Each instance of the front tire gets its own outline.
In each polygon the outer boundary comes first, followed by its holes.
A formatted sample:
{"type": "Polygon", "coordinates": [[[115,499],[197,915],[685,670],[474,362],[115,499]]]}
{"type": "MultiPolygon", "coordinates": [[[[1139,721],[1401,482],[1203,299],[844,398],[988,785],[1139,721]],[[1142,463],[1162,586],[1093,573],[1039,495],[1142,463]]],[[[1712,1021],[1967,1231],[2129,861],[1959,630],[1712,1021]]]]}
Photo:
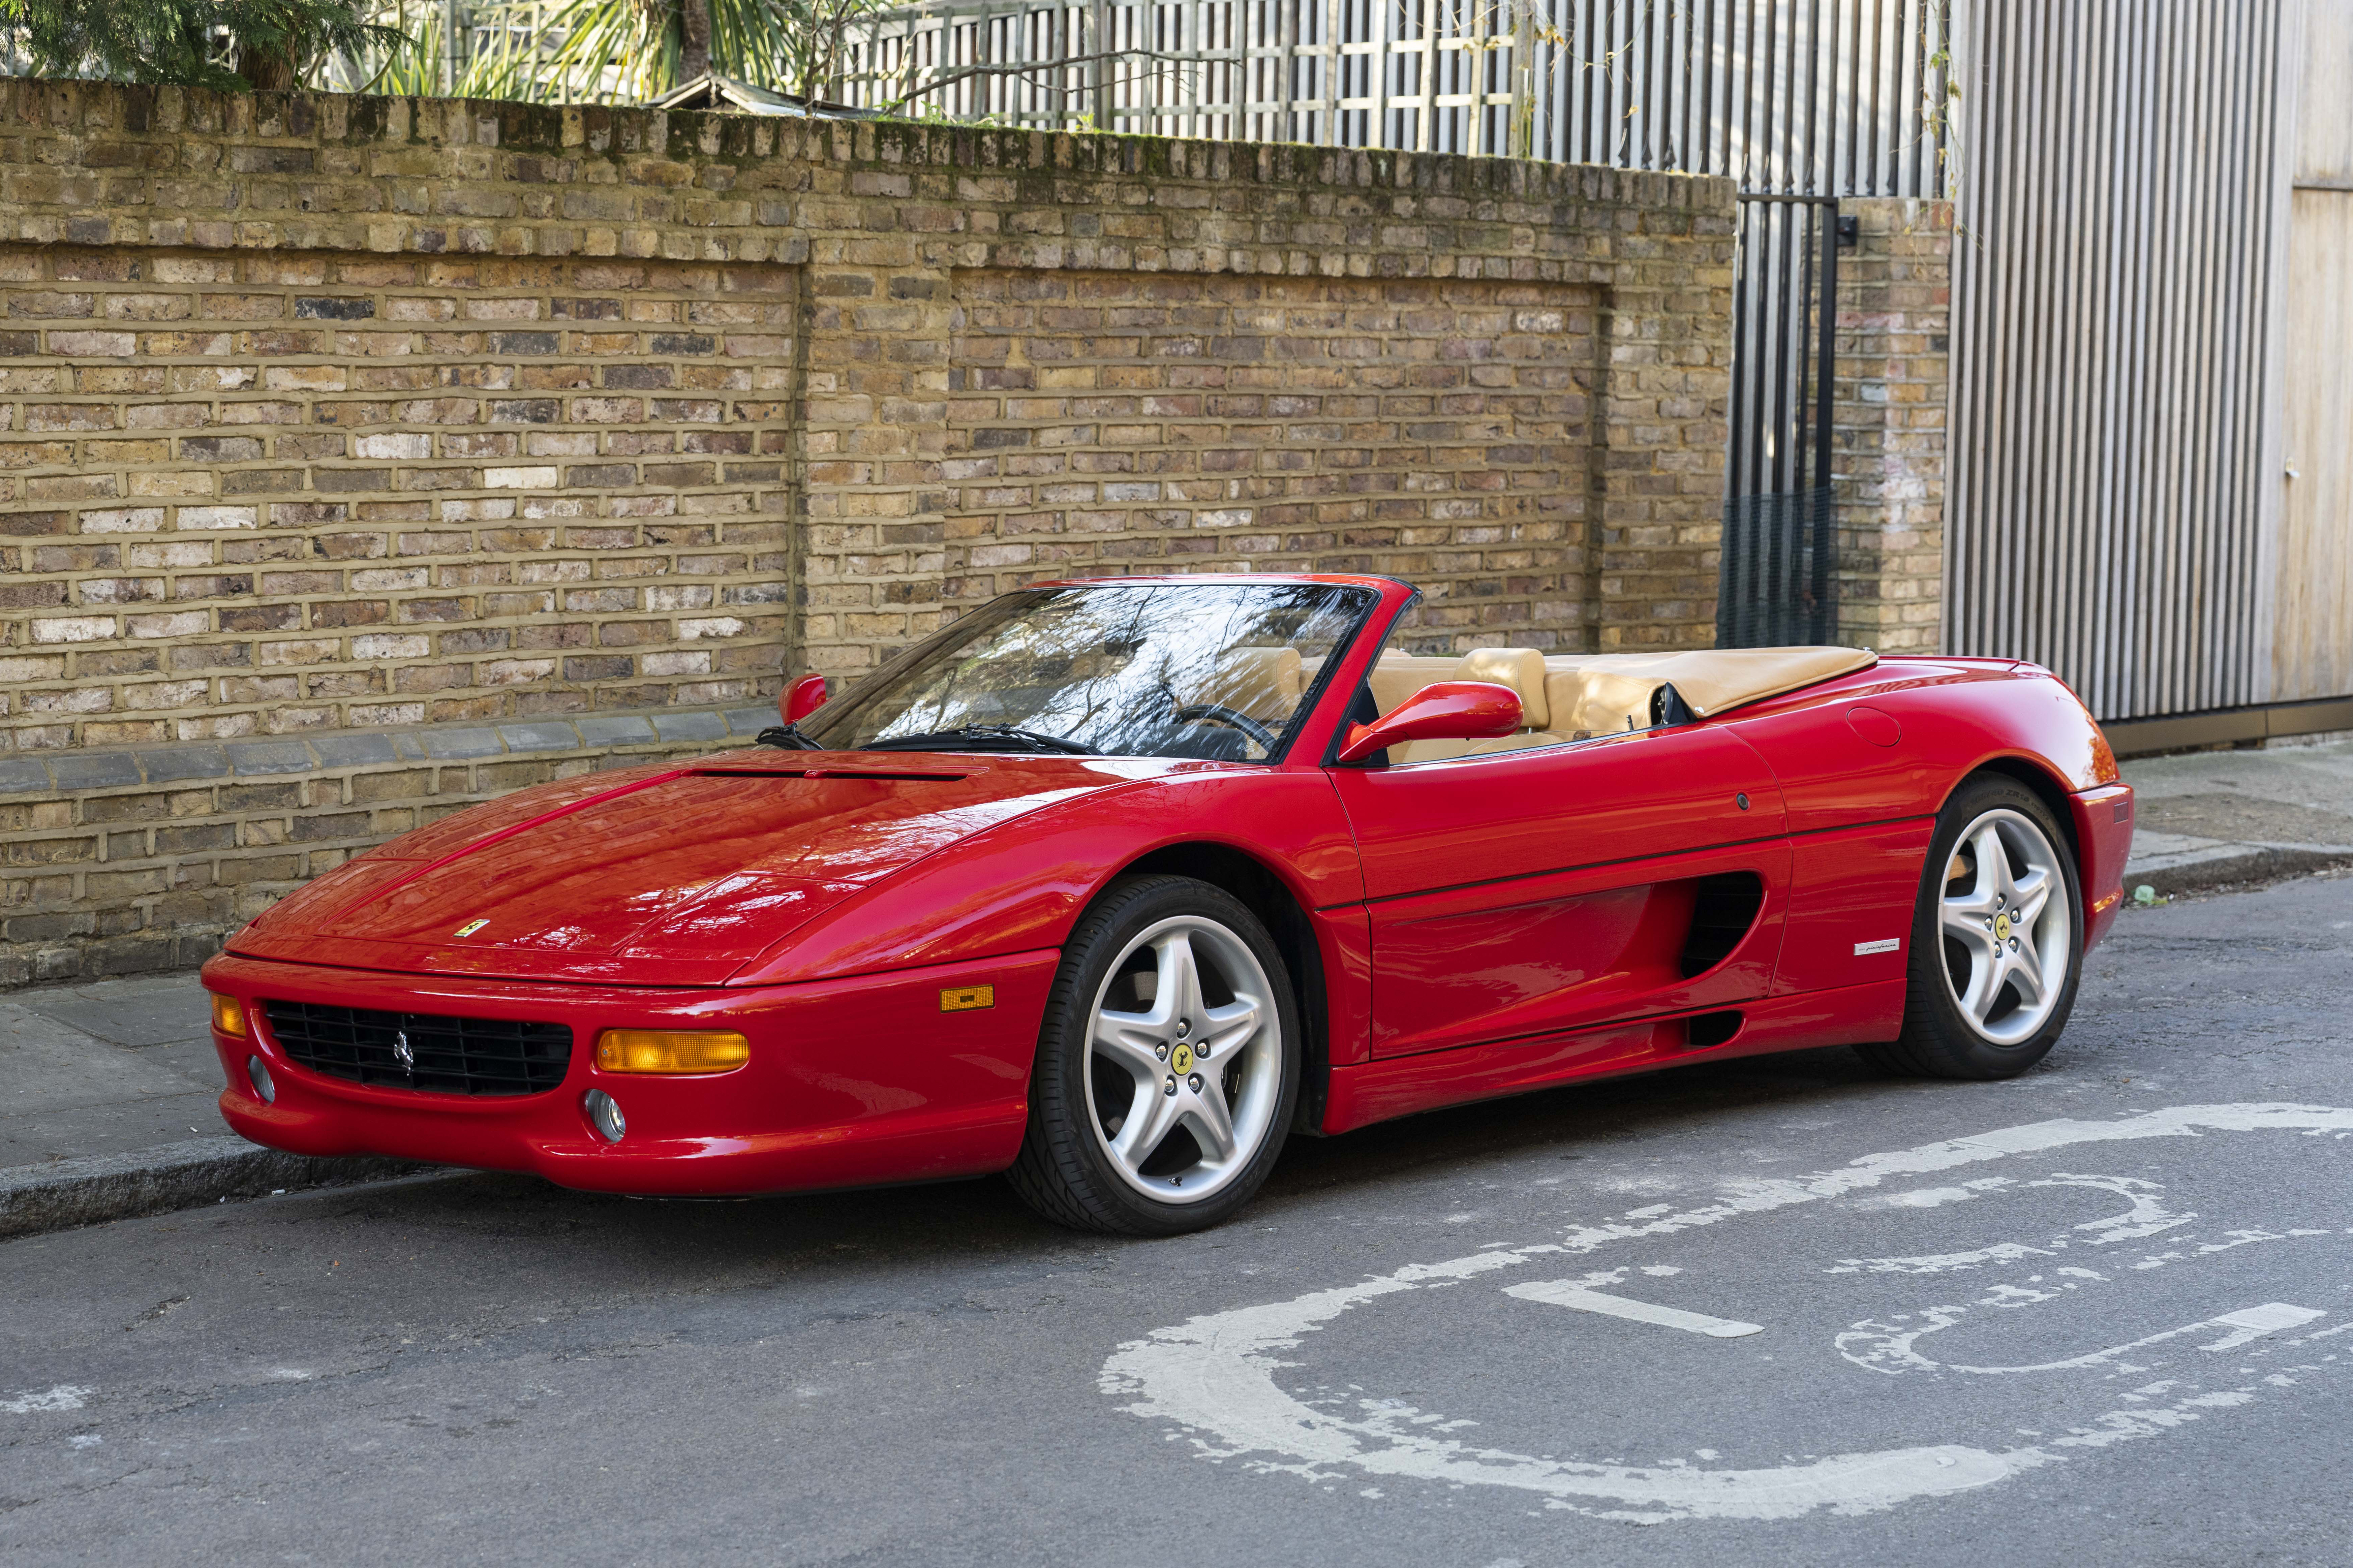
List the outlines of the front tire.
{"type": "Polygon", "coordinates": [[[1884,1070],[1915,1076],[1984,1080],[2012,1078],[2047,1056],[2066,1025],[2080,978],[2084,944],[2079,878],[2068,840],[2048,807],[2031,790],[2008,778],[1986,775],[1966,781],[1939,815],[1924,872],[1911,944],[1904,1033],[1893,1043],[1858,1047],[1864,1058],[1884,1070]]]}
{"type": "Polygon", "coordinates": [[[1270,1174],[1292,1121],[1300,1079],[1300,1025],[1287,972],[1267,931],[1246,906],[1219,888],[1188,878],[1150,875],[1116,882],[1077,922],[1048,1002],[1032,1077],[1028,1133],[1008,1178],[1018,1194],[1042,1215],[1074,1228],[1140,1236],[1176,1235],[1218,1225],[1246,1204],[1270,1174]]]}

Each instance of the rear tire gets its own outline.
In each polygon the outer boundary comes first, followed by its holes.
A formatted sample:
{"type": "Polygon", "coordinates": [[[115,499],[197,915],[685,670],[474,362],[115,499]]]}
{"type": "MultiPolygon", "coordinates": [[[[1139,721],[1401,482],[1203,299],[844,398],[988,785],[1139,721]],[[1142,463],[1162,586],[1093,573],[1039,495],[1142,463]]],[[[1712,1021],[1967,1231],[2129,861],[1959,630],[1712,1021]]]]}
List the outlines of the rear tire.
{"type": "Polygon", "coordinates": [[[1176,876],[1145,876],[1116,882],[1082,916],[1067,945],[1045,1012],[1032,1077],[1028,1132],[1008,1178],[1017,1193],[1043,1216],[1073,1228],[1139,1236],[1170,1236],[1216,1226],[1249,1202],[1271,1173],[1291,1124],[1301,1079],[1300,1025],[1287,972],[1266,929],[1240,901],[1211,884],[1176,876]]]}
{"type": "Polygon", "coordinates": [[[1895,1041],[1856,1047],[1866,1061],[1885,1071],[1912,1076],[1984,1080],[2012,1078],[2046,1056],[2066,1026],[2080,978],[2084,949],[2080,879],[2068,838],[2043,801],[2018,782],[1989,773],[1967,780],[1940,813],[1924,868],[1911,941],[1904,1030],[1895,1041]]]}

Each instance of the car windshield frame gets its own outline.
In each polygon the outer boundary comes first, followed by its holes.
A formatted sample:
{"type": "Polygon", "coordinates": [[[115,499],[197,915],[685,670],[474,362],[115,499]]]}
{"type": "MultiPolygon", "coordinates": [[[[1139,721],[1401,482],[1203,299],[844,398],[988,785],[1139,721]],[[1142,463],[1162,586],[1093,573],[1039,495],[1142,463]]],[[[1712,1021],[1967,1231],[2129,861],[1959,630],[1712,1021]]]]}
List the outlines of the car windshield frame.
{"type": "MultiPolygon", "coordinates": [[[[1303,587],[1322,588],[1335,594],[1339,606],[1355,612],[1300,697],[1285,724],[1264,757],[1199,758],[1179,753],[1133,751],[1090,752],[1085,755],[1134,760],[1216,761],[1257,767],[1273,767],[1284,763],[1307,722],[1324,702],[1339,670],[1380,611],[1385,596],[1374,584],[1354,581],[1321,582],[1310,579],[1235,578],[1083,580],[1035,584],[999,595],[892,658],[800,722],[797,731],[824,750],[888,752],[901,750],[883,739],[862,745],[837,745],[833,732],[854,722],[857,714],[892,691],[912,672],[944,652],[972,641],[1030,607],[1074,592],[1303,587]]],[[[965,748],[942,743],[904,750],[1052,755],[1062,752],[983,742],[965,748]]]]}

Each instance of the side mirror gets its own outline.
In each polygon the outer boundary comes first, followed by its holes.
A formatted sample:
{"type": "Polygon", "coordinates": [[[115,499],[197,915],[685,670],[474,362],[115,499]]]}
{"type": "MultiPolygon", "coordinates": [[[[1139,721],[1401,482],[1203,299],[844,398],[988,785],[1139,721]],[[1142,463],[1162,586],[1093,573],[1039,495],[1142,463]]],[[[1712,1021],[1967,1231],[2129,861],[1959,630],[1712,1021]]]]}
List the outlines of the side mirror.
{"type": "Polygon", "coordinates": [[[790,684],[780,694],[777,707],[786,724],[795,724],[820,708],[828,699],[828,678],[818,674],[809,674],[790,684]]]}
{"type": "Polygon", "coordinates": [[[1351,725],[1345,734],[1336,760],[1345,764],[1396,745],[1418,740],[1466,740],[1499,737],[1512,733],[1521,727],[1522,709],[1518,695],[1506,686],[1478,681],[1444,681],[1434,683],[1411,695],[1374,723],[1351,725]]]}

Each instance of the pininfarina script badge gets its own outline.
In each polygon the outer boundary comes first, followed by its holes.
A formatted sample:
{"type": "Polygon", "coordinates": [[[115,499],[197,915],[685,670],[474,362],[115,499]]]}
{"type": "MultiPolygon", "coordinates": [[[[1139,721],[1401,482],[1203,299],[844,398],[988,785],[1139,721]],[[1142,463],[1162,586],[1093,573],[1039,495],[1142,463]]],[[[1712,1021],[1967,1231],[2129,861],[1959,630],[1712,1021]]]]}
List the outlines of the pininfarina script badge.
{"type": "Polygon", "coordinates": [[[415,1065],[415,1056],[407,1033],[404,1029],[396,1031],[392,1053],[405,1072],[413,1075],[415,1065]]]}

